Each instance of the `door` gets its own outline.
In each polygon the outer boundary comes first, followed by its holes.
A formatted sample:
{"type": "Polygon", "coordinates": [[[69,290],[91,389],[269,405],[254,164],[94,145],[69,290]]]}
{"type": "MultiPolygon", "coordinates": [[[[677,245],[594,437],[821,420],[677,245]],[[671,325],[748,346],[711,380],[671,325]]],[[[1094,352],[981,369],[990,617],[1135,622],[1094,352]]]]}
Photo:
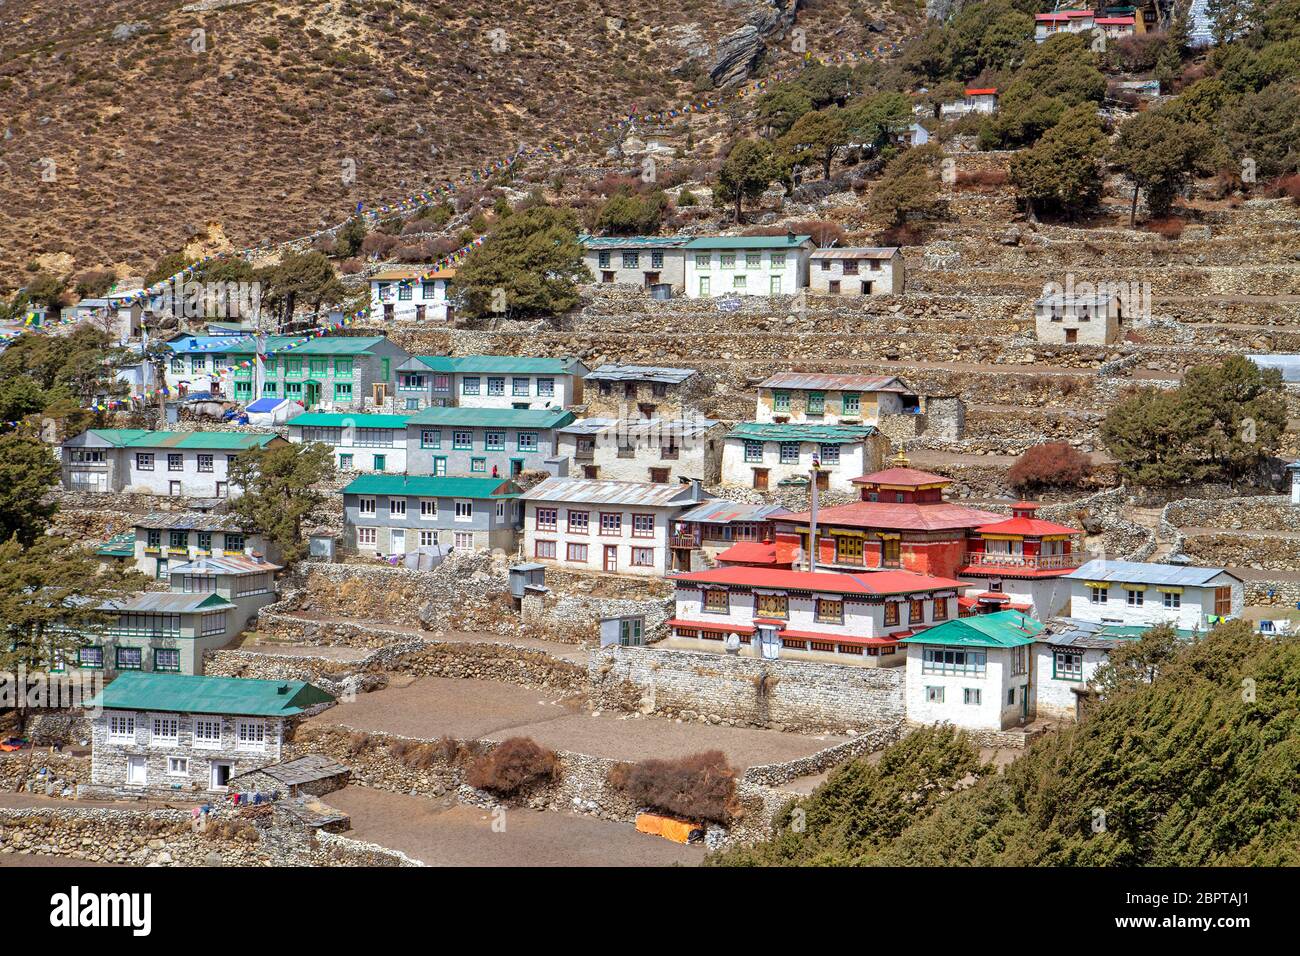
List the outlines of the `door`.
{"type": "Polygon", "coordinates": [[[387,398],[387,383],[374,383],[372,387],[372,398],[375,405],[385,405],[387,398]]]}
{"type": "Polygon", "coordinates": [[[780,295],[782,292],[782,277],[778,275],[776,276],[772,276],[770,280],[770,294],[775,295],[780,295]]]}
{"type": "Polygon", "coordinates": [[[181,481],[169,481],[169,496],[178,497],[182,495],[182,490],[181,481]]]}
{"type": "Polygon", "coordinates": [[[392,529],[390,532],[390,554],[395,555],[404,555],[406,552],[405,533],[405,529],[392,529]]]}
{"type": "Polygon", "coordinates": [[[127,758],[127,783],[130,785],[137,785],[142,786],[146,784],[147,778],[146,759],[142,756],[132,756],[127,758]]]}
{"type": "Polygon", "coordinates": [[[861,295],[871,295],[873,292],[873,281],[861,281],[861,295]]]}
{"type": "Polygon", "coordinates": [[[511,460],[510,473],[511,477],[518,477],[524,469],[524,460],[519,458],[512,458],[511,460]]]}
{"type": "Polygon", "coordinates": [[[416,316],[416,320],[422,322],[425,318],[425,305],[417,305],[415,308],[416,316]]]}
{"type": "Polygon", "coordinates": [[[699,280],[699,295],[702,297],[706,297],[710,295],[710,277],[706,276],[702,276],[699,280]]]}
{"type": "Polygon", "coordinates": [[[232,774],[232,762],[223,760],[213,760],[209,762],[210,768],[210,790],[221,790],[225,789],[232,774]]]}
{"type": "Polygon", "coordinates": [[[645,275],[645,286],[648,290],[652,286],[659,283],[660,279],[660,272],[647,272],[645,275]]]}
{"type": "Polygon", "coordinates": [[[383,306],[384,319],[387,321],[391,321],[394,317],[394,304],[388,303],[383,306]]]}
{"type": "Polygon", "coordinates": [[[753,471],[754,478],[753,487],[757,490],[768,490],[768,485],[769,469],[763,468],[755,468],[753,471]]]}
{"type": "Polygon", "coordinates": [[[433,461],[433,474],[436,476],[445,476],[447,473],[447,461],[446,457],[439,456],[441,457],[435,457],[433,461]]]}
{"type": "Polygon", "coordinates": [[[617,572],[617,559],[618,547],[615,545],[604,545],[604,570],[607,572],[617,572]]]}
{"type": "Polygon", "coordinates": [[[1065,343],[1070,344],[1077,343],[1078,337],[1078,329],[1065,329],[1065,343]]]}
{"type": "Polygon", "coordinates": [[[310,409],[315,407],[319,403],[320,397],[320,384],[316,382],[307,382],[305,385],[305,398],[306,407],[310,409]]]}
{"type": "Polygon", "coordinates": [[[228,497],[228,483],[223,481],[219,481],[215,483],[215,497],[220,498],[224,498],[228,497]]]}
{"type": "Polygon", "coordinates": [[[780,643],[779,631],[774,627],[759,624],[758,631],[758,639],[761,657],[769,660],[779,658],[780,643]]]}
{"type": "Polygon", "coordinates": [[[624,646],[641,646],[643,630],[643,617],[622,618],[620,622],[619,645],[624,646]]]}

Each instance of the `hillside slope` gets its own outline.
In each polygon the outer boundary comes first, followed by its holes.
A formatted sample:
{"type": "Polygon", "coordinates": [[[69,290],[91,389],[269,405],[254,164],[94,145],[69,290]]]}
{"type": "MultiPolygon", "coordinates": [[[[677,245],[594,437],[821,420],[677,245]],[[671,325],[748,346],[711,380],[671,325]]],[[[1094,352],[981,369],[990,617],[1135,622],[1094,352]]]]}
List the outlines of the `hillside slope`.
{"type": "MultiPolygon", "coordinates": [[[[720,40],[775,8],[763,0],[702,0],[684,15],[676,4],[605,5],[595,0],[530,0],[491,6],[435,0],[218,0],[8,0],[0,5],[0,197],[7,214],[0,222],[0,281],[22,282],[22,267],[42,255],[59,270],[121,264],[137,271],[215,221],[235,246],[300,235],[340,220],[359,202],[375,204],[466,173],[519,147],[595,133],[582,153],[601,158],[609,144],[601,127],[630,112],[665,108],[711,95],[709,75],[720,40]]],[[[813,0],[798,16],[807,22],[806,48],[822,56],[861,48],[881,37],[866,28],[915,21],[915,7],[840,0],[813,0]],[[877,6],[889,20],[869,19],[877,6]]],[[[774,40],[764,68],[794,62],[800,55],[774,40]]]]}

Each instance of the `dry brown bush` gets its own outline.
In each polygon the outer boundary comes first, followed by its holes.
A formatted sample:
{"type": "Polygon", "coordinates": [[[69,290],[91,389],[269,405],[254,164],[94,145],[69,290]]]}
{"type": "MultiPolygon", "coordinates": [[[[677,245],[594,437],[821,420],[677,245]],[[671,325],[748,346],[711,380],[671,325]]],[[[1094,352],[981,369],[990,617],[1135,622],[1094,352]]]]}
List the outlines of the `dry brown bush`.
{"type": "Polygon", "coordinates": [[[736,795],[736,774],[721,751],[712,750],[672,759],[649,759],[634,763],[620,763],[611,768],[608,779],[611,786],[622,791],[637,804],[651,807],[663,812],[688,818],[727,824],[741,815],[741,808],[736,795]]]}
{"type": "Polygon", "coordinates": [[[997,169],[985,169],[987,170],[963,171],[958,172],[955,185],[959,188],[993,188],[1003,186],[1008,182],[1008,171],[997,169]]]}
{"type": "Polygon", "coordinates": [[[468,765],[465,780],[469,786],[508,796],[516,793],[526,786],[541,780],[556,780],[560,774],[559,762],[555,752],[542,747],[528,737],[513,737],[505,740],[487,754],[477,757],[468,765]]]}
{"type": "Polygon", "coordinates": [[[1008,470],[1008,482],[1019,491],[1050,487],[1055,488],[1076,486],[1092,474],[1092,464],[1086,456],[1065,442],[1053,442],[1032,446],[1027,449],[1008,470]]]}
{"type": "Polygon", "coordinates": [[[1149,219],[1145,224],[1146,229],[1170,240],[1177,239],[1181,236],[1186,225],[1186,221],[1180,217],[1172,216],[1149,219]]]}
{"type": "Polygon", "coordinates": [[[347,747],[347,751],[349,755],[354,756],[372,747],[374,743],[374,739],[370,734],[357,732],[349,735],[347,747]]]}

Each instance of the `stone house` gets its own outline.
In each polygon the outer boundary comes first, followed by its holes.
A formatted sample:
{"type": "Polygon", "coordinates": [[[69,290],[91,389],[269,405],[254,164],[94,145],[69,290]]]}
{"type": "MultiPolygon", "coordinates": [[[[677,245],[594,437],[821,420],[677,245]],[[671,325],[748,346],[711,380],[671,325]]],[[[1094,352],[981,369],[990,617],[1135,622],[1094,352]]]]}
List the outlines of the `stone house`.
{"type": "Polygon", "coordinates": [[[108,619],[103,626],[83,632],[75,661],[68,662],[78,669],[116,674],[133,671],[147,671],[172,674],[200,674],[203,669],[203,656],[206,651],[220,649],[243,630],[245,619],[232,601],[214,592],[170,592],[145,592],[120,600],[107,602],[98,608],[108,619]]]}
{"type": "Polygon", "coordinates": [[[1089,561],[1065,576],[1070,588],[1068,617],[1077,621],[1146,628],[1167,623],[1188,634],[1207,631],[1220,621],[1239,618],[1244,606],[1244,581],[1222,568],[1096,559],[1089,561]]]}
{"type": "Polygon", "coordinates": [[[550,477],[519,496],[525,505],[524,528],[524,555],[527,559],[571,569],[657,577],[671,570],[669,540],[675,522],[681,514],[710,497],[697,483],[653,483],[550,477]]]}
{"type": "Polygon", "coordinates": [[[1045,344],[1081,344],[1102,345],[1118,343],[1123,337],[1125,320],[1122,297],[1116,292],[1078,295],[1058,293],[1042,297],[1035,302],[1035,327],[1038,341],[1045,344]]]}
{"type": "Polygon", "coordinates": [[[1108,661],[1111,651],[1138,638],[1145,628],[1124,628],[1058,617],[1047,622],[1034,644],[1033,679],[1034,713],[1037,718],[1077,720],[1083,703],[1092,692],[1091,684],[1098,668],[1108,661]]]}
{"type": "Polygon", "coordinates": [[[1095,13],[1090,9],[1077,9],[1075,10],[1060,10],[1049,13],[1039,13],[1035,15],[1035,28],[1034,39],[1036,43],[1042,43],[1057,33],[1081,33],[1090,32],[1095,29],[1095,13]]]}
{"type": "Polygon", "coordinates": [[[1141,18],[1130,15],[1112,16],[1095,16],[1094,21],[1095,28],[1100,29],[1108,39],[1121,39],[1136,35],[1139,31],[1138,22],[1141,18]]]}
{"type": "Polygon", "coordinates": [[[720,236],[695,238],[685,244],[685,293],[687,297],[698,298],[744,295],[791,295],[806,287],[809,279],[809,257],[815,246],[810,236],[790,233],[785,236],[720,236]]]}
{"type": "Polygon", "coordinates": [[[685,420],[584,418],[557,429],[557,454],[572,463],[572,473],[583,477],[664,483],[682,480],[695,480],[716,485],[721,475],[721,451],[726,425],[707,419],[689,419],[685,420]]]}
{"type": "Polygon", "coordinates": [[[407,473],[411,475],[490,477],[516,477],[524,471],[543,471],[557,453],[557,430],[573,421],[573,414],[562,409],[501,409],[446,407],[428,407],[407,420],[407,473]]]}
{"type": "Polygon", "coordinates": [[[998,88],[966,88],[963,99],[940,104],[940,115],[942,119],[956,119],[972,114],[993,115],[998,109],[998,88]]]}
{"type": "Polygon", "coordinates": [[[331,447],[336,468],[344,472],[353,471],[404,474],[407,466],[407,423],[410,416],[393,414],[308,412],[295,417],[288,422],[288,440],[295,443],[322,443],[331,447]]]}
{"type": "Polygon", "coordinates": [[[449,549],[475,550],[496,549],[513,553],[517,547],[517,533],[522,520],[518,486],[507,479],[476,477],[409,477],[397,475],[360,476],[342,489],[344,520],[343,546],[358,553],[385,556],[403,555],[420,550],[449,549]]]}
{"type": "Polygon", "coordinates": [[[388,321],[450,321],[453,317],[453,308],[449,301],[448,291],[456,269],[435,269],[430,265],[415,265],[384,270],[370,277],[370,318],[388,321]]]}
{"type": "Polygon", "coordinates": [[[1028,723],[1033,714],[1031,670],[1035,640],[1043,625],[1019,611],[1003,611],[950,620],[903,639],[907,657],[906,686],[906,711],[908,723],[921,724],[948,723],[967,730],[999,731],[1028,723]]]}
{"type": "Polygon", "coordinates": [[[599,237],[587,235],[579,238],[583,249],[583,260],[598,285],[627,284],[640,286],[647,289],[660,284],[670,285],[674,294],[680,294],[685,288],[685,246],[689,240],[684,237],[661,237],[645,236],[623,237],[599,237]]]}
{"type": "Polygon", "coordinates": [[[710,499],[684,513],[675,521],[670,540],[673,570],[682,571],[703,570],[714,559],[723,560],[722,555],[738,544],[769,542],[773,540],[773,518],[791,513],[779,505],[738,502],[721,499],[710,499]]]}
{"type": "Polygon", "coordinates": [[[818,482],[820,488],[841,491],[854,490],[850,477],[878,469],[889,441],[872,425],[837,425],[806,423],[771,423],[751,422],[736,424],[725,437],[722,460],[722,484],[769,490],[783,483],[810,482],[814,460],[819,464],[818,482]]]}
{"type": "Polygon", "coordinates": [[[896,376],[880,376],[859,374],[782,372],[771,376],[759,383],[755,419],[758,423],[817,423],[821,424],[878,425],[883,416],[919,414],[919,397],[905,381],[896,376]]]}
{"type": "Polygon", "coordinates": [[[901,571],[857,575],[732,566],[673,576],[676,606],[667,647],[722,652],[730,634],[739,637],[737,653],[772,659],[788,657],[870,667],[902,665],[901,641],[910,635],[957,617],[957,582],[901,571]]]}
{"type": "Polygon", "coordinates": [[[91,786],[101,790],[129,796],[181,797],[223,794],[232,776],[279,762],[287,732],[297,720],[334,702],[329,694],[306,682],[214,677],[125,673],[108,685],[92,703],[98,706],[92,723],[91,786]]]}
{"type": "Polygon", "coordinates": [[[556,409],[582,403],[583,397],[583,377],[588,369],[578,359],[495,355],[457,356],[422,355],[413,357],[399,366],[396,395],[399,406],[408,411],[432,407],[450,407],[509,409],[556,409]]]}
{"type": "Polygon", "coordinates": [[[275,434],[255,434],[231,432],[163,432],[133,429],[91,429],[63,442],[60,448],[63,487],[72,491],[113,492],[210,498],[237,497],[239,488],[230,486],[228,464],[240,452],[253,447],[268,448],[287,443],[285,439],[275,434]]]}
{"type": "Polygon", "coordinates": [[[643,418],[683,419],[689,417],[692,404],[692,390],[700,380],[695,369],[605,363],[585,375],[585,402],[588,415],[621,419],[636,417],[643,418]]]}
{"type": "MultiPolygon", "coordinates": [[[[208,392],[224,396],[222,370],[229,367],[228,349],[242,342],[242,338],[228,335],[199,335],[183,333],[168,339],[166,346],[170,354],[165,366],[164,381],[170,393],[182,397],[192,394],[208,392]]],[[[245,398],[252,401],[251,390],[245,398]]]]}
{"type": "Polygon", "coordinates": [[[137,518],[134,523],[132,557],[136,569],[159,580],[170,580],[170,567],[204,557],[233,557],[258,554],[272,561],[279,560],[275,550],[260,533],[245,531],[234,516],[226,514],[209,514],[194,512],[159,512],[137,518]]]}
{"type": "Polygon", "coordinates": [[[815,250],[810,256],[808,292],[814,294],[838,295],[847,297],[902,294],[905,288],[905,261],[900,249],[896,247],[838,247],[815,250]]]}

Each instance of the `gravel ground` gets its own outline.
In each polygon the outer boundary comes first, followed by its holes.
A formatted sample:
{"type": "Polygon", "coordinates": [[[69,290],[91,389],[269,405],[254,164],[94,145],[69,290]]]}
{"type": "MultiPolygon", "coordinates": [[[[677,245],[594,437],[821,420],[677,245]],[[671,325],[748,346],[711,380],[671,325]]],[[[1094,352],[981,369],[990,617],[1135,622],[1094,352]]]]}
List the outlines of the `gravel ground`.
{"type": "Polygon", "coordinates": [[[659,718],[631,717],[618,712],[593,715],[555,694],[496,682],[428,677],[359,696],[355,703],[335,706],[308,721],[308,726],[346,725],[360,730],[385,731],[407,736],[434,739],[441,737],[502,739],[527,735],[546,747],[621,760],[679,756],[711,749],[721,749],[736,768],[786,761],[822,750],[848,738],[836,736],[810,736],[758,729],[717,726],[659,718]]]}

